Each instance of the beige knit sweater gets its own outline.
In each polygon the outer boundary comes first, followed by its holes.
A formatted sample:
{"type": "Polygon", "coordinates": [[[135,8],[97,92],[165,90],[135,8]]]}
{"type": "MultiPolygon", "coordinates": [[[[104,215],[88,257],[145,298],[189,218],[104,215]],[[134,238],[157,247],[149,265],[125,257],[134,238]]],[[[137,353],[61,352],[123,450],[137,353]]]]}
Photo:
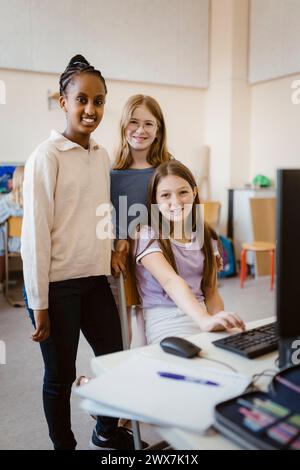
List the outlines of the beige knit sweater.
{"type": "Polygon", "coordinates": [[[21,245],[25,283],[29,304],[32,309],[48,309],[48,290],[49,282],[92,276],[110,274],[111,245],[111,237],[104,235],[101,240],[97,235],[96,230],[104,219],[95,214],[103,213],[106,218],[109,211],[104,209],[110,206],[109,158],[106,150],[91,139],[88,151],[69,140],[56,131],[52,131],[50,137],[35,150],[26,163],[23,193],[24,193],[24,214],[21,245]]]}

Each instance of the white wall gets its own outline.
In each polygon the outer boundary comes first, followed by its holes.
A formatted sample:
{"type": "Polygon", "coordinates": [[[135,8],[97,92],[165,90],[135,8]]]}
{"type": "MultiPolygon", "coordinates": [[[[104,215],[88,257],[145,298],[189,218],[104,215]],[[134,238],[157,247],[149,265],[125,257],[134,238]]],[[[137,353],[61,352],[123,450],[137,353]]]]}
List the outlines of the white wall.
{"type": "MultiPolygon", "coordinates": [[[[129,96],[138,93],[149,94],[159,101],[164,113],[167,125],[169,146],[172,154],[177,158],[188,164],[193,170],[197,170],[197,160],[204,142],[204,122],[205,92],[196,88],[177,87],[131,82],[107,81],[108,93],[104,119],[93,136],[111,153],[117,142],[117,131],[122,109],[129,96]]],[[[0,79],[6,82],[6,105],[0,105],[0,127],[1,131],[0,148],[0,162],[9,161],[25,161],[30,154],[39,143],[47,138],[51,129],[56,127],[59,131],[64,131],[64,114],[59,108],[48,111],[47,90],[57,91],[58,87],[58,76],[54,74],[47,74],[7,70],[0,69],[0,79]]]]}
{"type": "Polygon", "coordinates": [[[198,87],[202,88],[208,86],[208,26],[209,0],[47,0],[0,0],[1,21],[0,34],[0,67],[4,68],[51,73],[58,73],[65,68],[66,58],[82,52],[97,68],[102,67],[109,79],[198,87]]]}
{"type": "Polygon", "coordinates": [[[251,86],[251,114],[250,137],[250,171],[249,178],[251,179],[257,174],[264,174],[274,180],[276,175],[276,169],[280,167],[290,167],[300,168],[300,104],[293,104],[291,98],[293,91],[291,87],[294,80],[300,80],[300,74],[291,76],[251,86]]]}
{"type": "Polygon", "coordinates": [[[205,142],[210,148],[210,172],[211,198],[221,201],[222,206],[221,215],[221,231],[226,232],[228,188],[232,186],[241,186],[247,181],[249,166],[249,113],[250,95],[247,77],[248,4],[248,0],[211,0],[211,35],[210,40],[211,44],[210,63],[210,86],[207,92],[207,103],[205,121],[205,142]]]}
{"type": "Polygon", "coordinates": [[[250,38],[249,71],[249,77],[250,83],[254,83],[294,74],[300,72],[299,52],[300,30],[300,4],[299,0],[251,0],[250,28],[251,30],[250,38]]]}
{"type": "MultiPolygon", "coordinates": [[[[300,167],[300,104],[293,104],[291,100],[293,80],[300,80],[300,74],[250,86],[245,81],[245,62],[247,58],[245,34],[239,25],[246,23],[246,0],[211,0],[211,54],[210,87],[207,91],[191,88],[118,81],[108,81],[109,91],[104,119],[94,137],[111,152],[116,145],[118,123],[124,103],[131,94],[144,93],[152,95],[160,102],[166,118],[169,147],[174,156],[186,163],[197,173],[202,145],[209,145],[211,158],[211,196],[222,201],[222,221],[225,228],[226,218],[227,187],[231,185],[242,185],[259,173],[265,174],[274,180],[277,167],[300,167]]],[[[64,129],[64,115],[60,109],[48,111],[47,90],[55,91],[58,87],[58,75],[16,71],[0,69],[0,79],[6,82],[7,105],[0,104],[0,161],[24,161],[38,144],[48,136],[51,128],[64,129]]]]}
{"type": "Polygon", "coordinates": [[[51,129],[54,127],[62,128],[64,120],[62,113],[56,110],[48,111],[47,89],[57,90],[57,78],[55,75],[4,70],[0,70],[0,79],[4,81],[6,86],[6,104],[0,106],[0,130],[1,134],[0,145],[0,162],[12,161],[21,162],[25,161],[30,154],[39,143],[47,138],[51,129]]]}

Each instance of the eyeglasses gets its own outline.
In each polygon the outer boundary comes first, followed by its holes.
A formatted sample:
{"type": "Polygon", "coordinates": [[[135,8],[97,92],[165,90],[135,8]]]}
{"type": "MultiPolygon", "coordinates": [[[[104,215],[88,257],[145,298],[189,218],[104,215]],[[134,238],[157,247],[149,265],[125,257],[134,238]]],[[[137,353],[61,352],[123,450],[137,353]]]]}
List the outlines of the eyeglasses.
{"type": "Polygon", "coordinates": [[[135,119],[131,119],[128,124],[127,127],[133,130],[136,130],[140,128],[141,127],[145,130],[149,132],[150,131],[154,131],[156,130],[158,126],[157,122],[151,121],[140,121],[135,119]]]}

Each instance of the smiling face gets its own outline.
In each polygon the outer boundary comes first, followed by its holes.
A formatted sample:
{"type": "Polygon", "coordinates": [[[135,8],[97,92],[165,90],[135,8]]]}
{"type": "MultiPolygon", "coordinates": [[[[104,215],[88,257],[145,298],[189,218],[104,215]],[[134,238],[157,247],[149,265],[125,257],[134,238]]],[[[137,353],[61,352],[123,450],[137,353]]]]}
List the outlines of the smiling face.
{"type": "Polygon", "coordinates": [[[66,94],[60,97],[60,105],[66,113],[67,121],[67,128],[65,134],[67,138],[76,142],[80,145],[85,146],[89,139],[90,134],[95,130],[101,121],[104,113],[105,95],[106,95],[104,86],[102,82],[97,76],[90,73],[83,73],[74,77],[67,87],[66,94]]]}
{"type": "Polygon", "coordinates": [[[125,137],[128,143],[131,148],[137,151],[144,151],[149,149],[153,143],[155,139],[157,134],[158,128],[157,120],[145,105],[139,105],[133,112],[128,124],[125,129],[125,137]]]}
{"type": "Polygon", "coordinates": [[[162,178],[161,179],[157,186],[156,199],[159,209],[163,216],[168,220],[175,222],[179,222],[185,220],[192,210],[193,203],[197,192],[196,186],[194,190],[186,180],[178,176],[173,175],[169,175],[162,178]]]}

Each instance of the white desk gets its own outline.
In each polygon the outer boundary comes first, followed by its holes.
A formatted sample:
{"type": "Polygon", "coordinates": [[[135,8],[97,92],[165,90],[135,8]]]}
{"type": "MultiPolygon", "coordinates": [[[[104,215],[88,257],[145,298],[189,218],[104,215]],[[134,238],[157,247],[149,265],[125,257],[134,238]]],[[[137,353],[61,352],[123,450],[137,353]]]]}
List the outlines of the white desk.
{"type": "MultiPolygon", "coordinates": [[[[220,364],[205,359],[213,359],[222,361],[232,366],[240,373],[251,375],[257,374],[267,369],[272,369],[277,370],[275,360],[278,355],[277,351],[251,360],[215,347],[211,342],[215,340],[227,335],[227,333],[201,333],[188,338],[202,348],[201,357],[197,357],[192,359],[186,359],[165,353],[158,345],[146,346],[138,350],[154,358],[163,358],[169,362],[178,364],[187,361],[201,361],[204,367],[211,367],[215,369],[226,370],[230,370],[220,364]]],[[[181,429],[166,427],[154,426],[155,430],[176,449],[183,450],[214,449],[238,449],[239,447],[229,440],[218,433],[209,436],[190,433],[181,429]]],[[[92,368],[95,374],[98,375],[109,370],[115,366],[120,364],[123,360],[135,354],[137,350],[129,350],[98,357],[92,359],[92,368]]],[[[273,316],[266,319],[252,322],[247,324],[247,328],[253,328],[274,321],[273,316]]],[[[258,382],[263,387],[271,380],[268,378],[258,382]]]]}

